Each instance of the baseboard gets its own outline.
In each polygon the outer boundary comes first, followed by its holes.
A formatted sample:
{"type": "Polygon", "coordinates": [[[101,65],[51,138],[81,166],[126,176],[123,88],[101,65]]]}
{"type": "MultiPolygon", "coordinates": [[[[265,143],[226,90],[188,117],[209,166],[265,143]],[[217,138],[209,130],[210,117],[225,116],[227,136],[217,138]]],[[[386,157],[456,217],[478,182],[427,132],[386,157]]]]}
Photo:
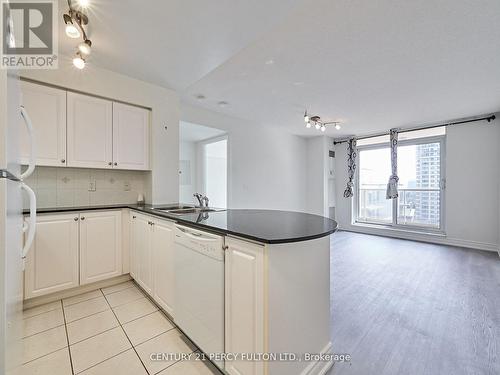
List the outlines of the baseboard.
{"type": "Polygon", "coordinates": [[[23,305],[23,309],[27,309],[62,299],[71,297],[98,289],[114,285],[125,282],[132,279],[129,274],[125,274],[110,279],[104,280],[90,284],[83,285],[78,287],[62,291],[57,292],[42,296],[36,297],[30,299],[24,300],[23,305]]]}
{"type": "MultiPolygon", "coordinates": [[[[301,373],[300,375],[323,375],[327,373],[335,363],[332,361],[316,361],[310,363],[301,373]]],[[[327,354],[332,353],[332,343],[328,341],[328,344],[321,350],[320,354],[327,354]]]]}
{"type": "Polygon", "coordinates": [[[422,234],[414,232],[395,229],[381,228],[375,228],[371,226],[357,225],[351,225],[339,227],[340,230],[351,232],[376,235],[382,236],[416,241],[430,243],[467,248],[478,250],[489,251],[498,253],[500,255],[499,245],[495,244],[461,239],[451,238],[444,235],[422,234]]]}

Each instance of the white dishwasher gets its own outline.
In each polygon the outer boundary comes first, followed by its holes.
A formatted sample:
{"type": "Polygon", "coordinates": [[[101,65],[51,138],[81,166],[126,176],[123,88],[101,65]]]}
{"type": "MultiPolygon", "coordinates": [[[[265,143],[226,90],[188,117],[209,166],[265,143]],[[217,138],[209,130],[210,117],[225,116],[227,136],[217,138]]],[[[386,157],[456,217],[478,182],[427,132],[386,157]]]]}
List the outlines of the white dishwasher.
{"type": "MultiPolygon", "coordinates": [[[[224,238],[220,236],[179,225],[176,225],[175,234],[175,322],[198,347],[207,354],[214,353],[224,353],[224,238]]],[[[215,362],[221,368],[225,367],[223,362],[215,362]]]]}

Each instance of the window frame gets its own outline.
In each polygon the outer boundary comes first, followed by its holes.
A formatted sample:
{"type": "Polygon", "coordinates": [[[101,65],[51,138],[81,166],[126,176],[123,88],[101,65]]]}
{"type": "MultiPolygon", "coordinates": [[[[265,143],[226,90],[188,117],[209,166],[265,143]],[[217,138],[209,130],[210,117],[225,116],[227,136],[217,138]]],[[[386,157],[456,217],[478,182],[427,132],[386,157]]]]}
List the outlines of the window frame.
{"type": "Polygon", "coordinates": [[[386,148],[390,148],[390,143],[387,142],[370,145],[359,146],[356,151],[358,155],[356,163],[357,167],[355,173],[355,187],[352,207],[353,209],[353,225],[367,225],[374,226],[386,229],[394,229],[408,231],[412,231],[430,234],[446,234],[445,214],[446,202],[446,139],[446,134],[434,136],[426,137],[398,141],[398,146],[407,146],[434,143],[440,143],[440,184],[439,188],[440,194],[440,219],[439,228],[432,228],[421,225],[416,225],[400,224],[397,222],[398,216],[398,203],[399,199],[392,199],[392,222],[388,223],[360,220],[359,218],[360,180],[360,152],[366,150],[373,150],[386,148]]]}

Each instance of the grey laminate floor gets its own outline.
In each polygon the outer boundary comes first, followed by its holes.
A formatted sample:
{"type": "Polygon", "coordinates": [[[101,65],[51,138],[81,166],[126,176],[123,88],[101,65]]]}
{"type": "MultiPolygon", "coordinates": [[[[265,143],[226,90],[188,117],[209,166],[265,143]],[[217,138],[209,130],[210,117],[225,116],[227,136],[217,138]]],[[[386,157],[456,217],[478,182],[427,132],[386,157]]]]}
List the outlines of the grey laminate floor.
{"type": "Polygon", "coordinates": [[[332,300],[332,339],[335,353],[351,353],[352,363],[336,363],[330,374],[373,374],[377,375],[396,374],[410,375],[415,374],[500,374],[500,258],[496,253],[486,252],[343,232],[338,232],[332,238],[331,266],[332,300]]]}

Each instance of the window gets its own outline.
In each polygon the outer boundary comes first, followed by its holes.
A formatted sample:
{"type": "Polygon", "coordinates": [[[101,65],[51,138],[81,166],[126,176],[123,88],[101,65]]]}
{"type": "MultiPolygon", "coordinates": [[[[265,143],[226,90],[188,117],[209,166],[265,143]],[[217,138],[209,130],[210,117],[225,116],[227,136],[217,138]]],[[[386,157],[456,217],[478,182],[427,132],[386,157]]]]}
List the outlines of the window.
{"type": "Polygon", "coordinates": [[[442,212],[444,196],[444,192],[441,188],[444,174],[443,165],[444,137],[433,134],[430,138],[414,138],[409,136],[399,142],[398,153],[399,199],[393,200],[387,200],[385,196],[387,183],[391,172],[390,149],[386,142],[362,145],[358,148],[357,209],[356,222],[378,224],[402,228],[408,228],[426,231],[438,231],[443,229],[442,212]]]}

